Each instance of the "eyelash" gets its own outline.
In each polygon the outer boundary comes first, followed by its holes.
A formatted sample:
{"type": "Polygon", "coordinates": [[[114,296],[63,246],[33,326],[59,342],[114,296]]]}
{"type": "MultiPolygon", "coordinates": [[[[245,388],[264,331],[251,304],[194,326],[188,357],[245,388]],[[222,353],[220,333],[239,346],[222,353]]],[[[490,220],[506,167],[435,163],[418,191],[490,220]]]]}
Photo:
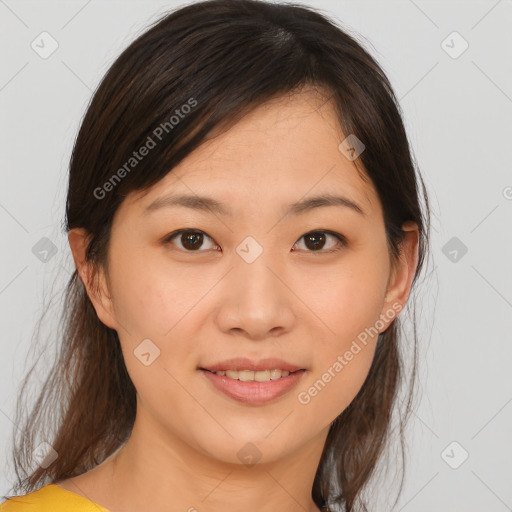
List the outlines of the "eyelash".
{"type": "MultiPolygon", "coordinates": [[[[310,250],[306,250],[306,252],[322,254],[330,254],[338,252],[346,246],[347,242],[344,236],[335,232],[327,230],[313,230],[315,231],[310,231],[301,236],[298,240],[299,241],[308,235],[318,234],[320,233],[330,235],[337,239],[339,243],[338,247],[334,249],[326,250],[321,249],[317,251],[310,250]]],[[[202,234],[213,241],[213,238],[208,235],[203,231],[194,229],[180,229],[166,236],[163,240],[163,244],[170,244],[173,239],[184,233],[202,234]]],[[[190,253],[207,252],[203,250],[192,251],[178,248],[179,250],[190,253]]]]}

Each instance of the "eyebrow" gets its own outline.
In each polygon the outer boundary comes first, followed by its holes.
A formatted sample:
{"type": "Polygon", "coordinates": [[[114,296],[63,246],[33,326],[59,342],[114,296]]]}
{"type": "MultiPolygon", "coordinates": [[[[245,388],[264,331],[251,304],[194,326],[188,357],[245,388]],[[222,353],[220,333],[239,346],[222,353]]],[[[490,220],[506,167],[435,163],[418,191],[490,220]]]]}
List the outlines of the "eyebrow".
{"type": "MultiPolygon", "coordinates": [[[[162,197],[155,200],[144,209],[143,215],[147,215],[159,209],[180,206],[195,210],[208,212],[233,217],[233,212],[222,203],[212,198],[202,196],[181,194],[182,195],[171,195],[162,197]]],[[[305,213],[320,207],[335,206],[348,208],[363,216],[367,215],[360,205],[345,197],[326,193],[297,201],[289,205],[283,214],[291,214],[297,216],[305,213]]]]}

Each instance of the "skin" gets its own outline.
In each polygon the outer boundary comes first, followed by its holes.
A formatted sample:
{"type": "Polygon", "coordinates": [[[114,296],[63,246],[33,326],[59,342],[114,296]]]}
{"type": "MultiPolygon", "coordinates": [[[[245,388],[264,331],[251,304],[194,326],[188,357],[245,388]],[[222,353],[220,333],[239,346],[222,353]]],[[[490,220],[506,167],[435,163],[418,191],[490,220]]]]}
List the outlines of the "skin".
{"type": "Polygon", "coordinates": [[[408,299],[418,256],[418,229],[413,223],[404,224],[406,234],[399,263],[393,267],[386,242],[382,206],[371,182],[362,180],[354,164],[337,148],[345,136],[339,129],[332,104],[311,88],[293,96],[280,97],[253,111],[228,131],[207,141],[144,195],[135,192],[126,198],[114,217],[109,257],[110,274],[96,274],[85,259],[86,233],[81,229],[70,230],[69,241],[75,263],[101,321],[118,332],[128,371],[137,390],[137,416],[130,440],[104,462],[86,473],[58,484],[115,512],[143,511],[149,502],[153,512],[184,511],[232,512],[318,511],[310,493],[330,424],[350,403],[363,384],[373,360],[377,335],[369,337],[366,345],[307,404],[299,403],[298,394],[308,390],[350,347],[359,334],[382,318],[378,331],[384,331],[408,299]],[[297,388],[265,405],[247,405],[219,393],[196,368],[237,356],[281,358],[307,369],[297,388]],[[233,217],[174,206],[143,215],[143,209],[155,199],[172,192],[190,193],[212,197],[232,208],[233,217]],[[320,207],[298,216],[282,215],[287,204],[325,191],[346,196],[361,206],[367,216],[339,206],[320,207]],[[183,228],[204,231],[203,244],[187,252],[180,237],[164,244],[164,236],[183,228]],[[264,248],[262,254],[250,264],[240,257],[235,248],[250,235],[264,248]],[[145,367],[132,351],[147,337],[160,349],[160,356],[145,367]],[[329,230],[344,235],[348,244],[343,246],[329,233],[317,250],[303,236],[313,231],[329,230]],[[261,457],[255,465],[245,466],[236,454],[250,442],[256,446],[261,457]]]}

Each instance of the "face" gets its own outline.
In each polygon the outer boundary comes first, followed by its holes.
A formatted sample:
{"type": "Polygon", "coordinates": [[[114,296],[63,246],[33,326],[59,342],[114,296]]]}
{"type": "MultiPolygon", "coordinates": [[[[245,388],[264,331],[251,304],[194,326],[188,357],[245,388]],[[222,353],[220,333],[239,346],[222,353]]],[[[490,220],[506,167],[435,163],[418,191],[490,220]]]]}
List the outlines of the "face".
{"type": "Polygon", "coordinates": [[[362,179],[354,164],[338,147],[345,138],[338,127],[333,107],[313,91],[275,100],[255,110],[228,131],[208,140],[144,195],[134,193],[126,198],[116,213],[112,227],[108,280],[103,281],[105,294],[94,302],[99,318],[119,333],[127,369],[139,394],[137,414],[146,417],[156,430],[220,461],[240,463],[245,453],[256,455],[262,462],[278,460],[326,433],[331,422],[349,405],[365,382],[374,355],[378,334],[386,329],[407,300],[417,256],[413,239],[410,255],[394,268],[390,261],[380,200],[370,181],[362,179]],[[201,369],[227,369],[232,358],[248,358],[230,367],[263,372],[217,375],[201,369]],[[262,369],[281,369],[288,364],[299,370],[287,376],[274,371],[270,382],[244,382],[248,379],[268,380],[270,374],[262,369]],[[342,199],[309,201],[328,194],[342,199]],[[176,197],[187,195],[191,199],[178,201],[176,197]]]}

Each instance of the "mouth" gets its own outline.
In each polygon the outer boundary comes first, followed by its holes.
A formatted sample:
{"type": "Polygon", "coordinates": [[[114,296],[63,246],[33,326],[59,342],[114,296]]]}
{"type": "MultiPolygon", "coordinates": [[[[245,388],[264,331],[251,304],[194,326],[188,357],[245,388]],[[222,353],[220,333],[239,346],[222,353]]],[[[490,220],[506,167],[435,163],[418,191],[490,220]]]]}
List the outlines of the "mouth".
{"type": "Polygon", "coordinates": [[[272,402],[286,395],[300,383],[306,371],[305,369],[298,369],[293,371],[277,369],[267,370],[218,370],[214,371],[203,368],[197,368],[206,379],[213,389],[234,400],[247,405],[261,406],[272,402]]]}
{"type": "Polygon", "coordinates": [[[298,372],[304,372],[306,369],[300,369],[293,371],[286,370],[277,368],[273,369],[261,370],[256,371],[252,370],[220,370],[214,371],[204,368],[199,368],[200,370],[218,375],[219,376],[226,377],[230,379],[237,380],[244,382],[267,382],[281,379],[297,373],[298,372]]]}
{"type": "Polygon", "coordinates": [[[231,379],[246,382],[267,382],[287,377],[299,371],[305,371],[305,368],[276,357],[270,357],[263,359],[257,361],[246,357],[237,357],[202,366],[198,369],[231,379]]]}

